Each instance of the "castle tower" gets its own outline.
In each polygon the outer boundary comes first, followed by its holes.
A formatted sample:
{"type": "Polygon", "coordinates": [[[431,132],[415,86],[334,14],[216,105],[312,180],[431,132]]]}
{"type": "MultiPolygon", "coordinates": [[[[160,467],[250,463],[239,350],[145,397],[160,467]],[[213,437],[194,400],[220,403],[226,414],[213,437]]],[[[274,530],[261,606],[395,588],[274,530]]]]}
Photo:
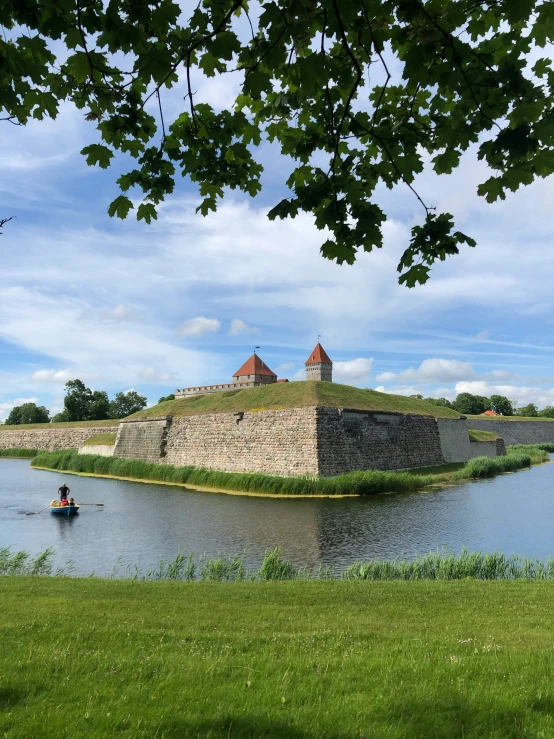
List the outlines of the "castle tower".
{"type": "Polygon", "coordinates": [[[269,369],[255,352],[233,375],[233,383],[251,383],[254,385],[263,385],[277,382],[277,375],[269,369]]]}
{"type": "Polygon", "coordinates": [[[306,380],[311,380],[332,382],[332,362],[331,360],[319,342],[318,342],[316,346],[305,363],[306,371],[306,380]]]}

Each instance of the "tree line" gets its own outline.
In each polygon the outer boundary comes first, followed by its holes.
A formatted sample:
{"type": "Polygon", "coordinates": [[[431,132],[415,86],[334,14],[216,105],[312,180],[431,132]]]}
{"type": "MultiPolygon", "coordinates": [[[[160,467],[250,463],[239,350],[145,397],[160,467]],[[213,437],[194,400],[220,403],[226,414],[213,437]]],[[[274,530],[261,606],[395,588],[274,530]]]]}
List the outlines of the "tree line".
{"type": "Polygon", "coordinates": [[[421,395],[413,395],[412,397],[423,400],[432,404],[451,408],[465,415],[479,415],[489,410],[503,416],[542,417],[554,418],[554,407],[548,406],[539,411],[537,404],[531,403],[518,408],[518,401],[509,399],[505,396],[494,394],[489,397],[464,392],[457,395],[453,402],[445,398],[435,398],[429,397],[425,398],[421,395]]]}
{"type": "Polygon", "coordinates": [[[64,409],[51,418],[48,409],[43,406],[38,406],[34,403],[26,403],[13,408],[5,421],[5,425],[15,425],[37,423],[84,421],[115,419],[123,418],[145,408],[147,404],[147,398],[132,390],[125,392],[118,392],[111,401],[106,391],[94,391],[89,388],[80,380],[76,379],[67,382],[65,386],[64,409]]]}

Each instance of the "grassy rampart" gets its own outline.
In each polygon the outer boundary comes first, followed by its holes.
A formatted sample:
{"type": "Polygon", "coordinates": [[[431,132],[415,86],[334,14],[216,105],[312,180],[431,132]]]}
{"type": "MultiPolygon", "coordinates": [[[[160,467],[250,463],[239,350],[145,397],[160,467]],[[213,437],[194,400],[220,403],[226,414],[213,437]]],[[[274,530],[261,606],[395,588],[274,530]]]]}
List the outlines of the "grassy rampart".
{"type": "Polygon", "coordinates": [[[127,420],[169,415],[180,416],[214,413],[223,413],[274,410],[289,408],[318,406],[332,408],[349,408],[362,410],[424,415],[439,417],[459,418],[460,414],[451,409],[427,403],[421,400],[363,389],[337,383],[309,381],[281,383],[239,390],[233,390],[188,397],[164,402],[129,416],[127,420]]]}
{"type": "Polygon", "coordinates": [[[368,495],[387,492],[410,492],[434,485],[466,479],[474,479],[493,476],[504,472],[513,471],[546,461],[547,453],[535,448],[530,452],[518,452],[495,458],[482,457],[474,458],[458,469],[437,467],[425,474],[414,472],[395,472],[371,470],[356,472],[331,478],[285,477],[261,474],[223,472],[192,467],[176,467],[114,457],[105,457],[94,455],[80,455],[73,451],[59,452],[42,452],[33,460],[32,466],[72,473],[80,473],[115,477],[140,481],[159,482],[224,491],[274,495],[368,495]]]}
{"type": "Polygon", "coordinates": [[[16,739],[61,739],[118,737],[122,739],[250,739],[261,736],[270,739],[411,739],[418,737],[481,739],[551,738],[554,734],[553,690],[554,650],[546,648],[552,641],[553,582],[344,582],[191,583],[114,581],[95,579],[4,577],[0,579],[2,649],[0,653],[0,736],[16,739]]]}
{"type": "Polygon", "coordinates": [[[493,432],[477,430],[475,429],[468,429],[470,441],[480,442],[485,441],[495,441],[499,436],[493,432]]]}
{"type": "Polygon", "coordinates": [[[92,445],[104,445],[111,446],[115,445],[117,434],[115,433],[106,433],[104,434],[98,434],[91,437],[84,441],[83,446],[92,445]]]}

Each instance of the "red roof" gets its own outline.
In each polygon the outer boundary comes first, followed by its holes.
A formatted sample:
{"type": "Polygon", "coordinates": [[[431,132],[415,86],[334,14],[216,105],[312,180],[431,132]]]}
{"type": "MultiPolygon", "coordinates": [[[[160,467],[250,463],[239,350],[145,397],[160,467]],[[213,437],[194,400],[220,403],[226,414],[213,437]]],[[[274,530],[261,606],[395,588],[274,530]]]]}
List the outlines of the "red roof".
{"type": "Polygon", "coordinates": [[[482,415],[494,416],[498,416],[499,415],[497,412],[490,410],[486,410],[482,415]]]}
{"type": "Polygon", "coordinates": [[[331,360],[323,348],[320,343],[318,343],[305,363],[305,365],[308,365],[320,363],[327,363],[332,364],[331,360]]]}
{"type": "Polygon", "coordinates": [[[279,379],[278,378],[277,383],[281,383],[288,382],[290,381],[287,379],[279,379]]]}
{"type": "Polygon", "coordinates": [[[260,357],[254,353],[234,374],[233,377],[248,375],[257,375],[278,377],[277,375],[267,367],[260,357]]]}

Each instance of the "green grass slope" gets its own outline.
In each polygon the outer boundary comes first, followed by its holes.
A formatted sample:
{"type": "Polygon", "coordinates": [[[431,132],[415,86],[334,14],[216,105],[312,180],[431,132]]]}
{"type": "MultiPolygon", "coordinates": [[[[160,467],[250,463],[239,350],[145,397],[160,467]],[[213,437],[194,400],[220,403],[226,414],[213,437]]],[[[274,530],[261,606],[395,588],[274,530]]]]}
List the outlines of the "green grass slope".
{"type": "Polygon", "coordinates": [[[471,441],[479,442],[484,441],[493,441],[499,438],[494,432],[477,430],[475,429],[468,429],[469,437],[471,441]]]}
{"type": "Polygon", "coordinates": [[[79,428],[83,427],[87,428],[116,427],[119,423],[119,419],[106,419],[108,420],[85,421],[54,423],[23,424],[17,425],[0,425],[0,431],[14,431],[34,429],[40,429],[44,430],[70,428],[79,428]]]}
{"type": "Polygon", "coordinates": [[[134,414],[128,418],[141,418],[167,415],[180,416],[246,411],[257,411],[316,406],[335,408],[349,408],[372,411],[394,412],[442,417],[458,418],[459,414],[451,409],[433,405],[416,399],[373,391],[335,383],[308,381],[282,383],[239,390],[232,390],[168,401],[134,414]]]}
{"type": "Polygon", "coordinates": [[[375,739],[517,739],[554,737],[552,621],[554,582],[323,582],[205,583],[143,582],[62,578],[2,577],[0,581],[2,648],[0,652],[0,736],[16,739],[107,739],[197,739],[352,739],[364,737],[375,739]]]}

